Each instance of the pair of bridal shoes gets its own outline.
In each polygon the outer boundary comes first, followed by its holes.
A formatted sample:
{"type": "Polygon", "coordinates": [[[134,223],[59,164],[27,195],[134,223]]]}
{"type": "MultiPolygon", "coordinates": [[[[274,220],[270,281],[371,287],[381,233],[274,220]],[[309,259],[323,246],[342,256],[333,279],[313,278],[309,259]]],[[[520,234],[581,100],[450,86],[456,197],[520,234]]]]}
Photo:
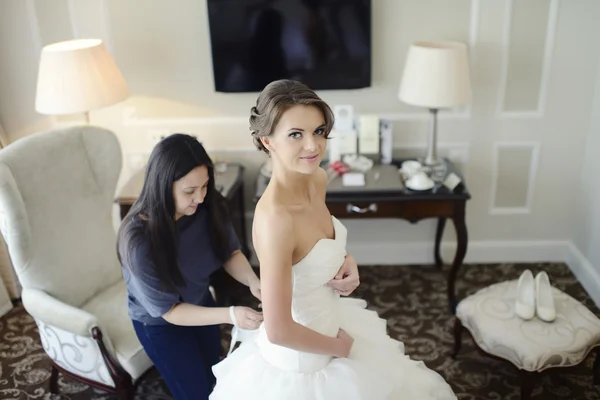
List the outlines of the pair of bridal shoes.
{"type": "Polygon", "coordinates": [[[547,322],[553,322],[556,317],[556,312],[549,277],[545,271],[540,272],[534,277],[531,271],[527,268],[521,275],[518,281],[517,288],[517,297],[515,307],[515,313],[521,318],[528,321],[536,316],[541,320],[547,322]]]}

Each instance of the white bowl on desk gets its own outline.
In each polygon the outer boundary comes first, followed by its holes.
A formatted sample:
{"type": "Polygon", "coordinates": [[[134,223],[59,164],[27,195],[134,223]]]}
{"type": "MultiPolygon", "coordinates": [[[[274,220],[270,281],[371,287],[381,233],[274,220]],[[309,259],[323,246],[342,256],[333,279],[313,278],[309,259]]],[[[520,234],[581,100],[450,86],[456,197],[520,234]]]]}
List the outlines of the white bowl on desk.
{"type": "Polygon", "coordinates": [[[415,160],[407,160],[403,162],[402,162],[400,170],[403,174],[407,176],[407,178],[411,178],[412,176],[420,171],[422,167],[421,163],[415,160]]]}
{"type": "Polygon", "coordinates": [[[424,191],[431,190],[435,186],[435,182],[424,172],[417,172],[408,180],[407,180],[405,184],[408,189],[415,191],[424,191]]]}

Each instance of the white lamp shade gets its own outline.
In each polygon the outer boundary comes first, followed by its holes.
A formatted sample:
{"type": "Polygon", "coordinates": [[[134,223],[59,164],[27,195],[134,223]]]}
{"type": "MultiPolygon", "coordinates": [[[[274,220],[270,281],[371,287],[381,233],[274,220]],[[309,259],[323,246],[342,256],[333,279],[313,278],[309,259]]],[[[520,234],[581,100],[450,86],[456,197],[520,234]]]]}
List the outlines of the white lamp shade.
{"type": "Polygon", "coordinates": [[[425,107],[432,109],[456,107],[468,103],[471,92],[469,63],[466,44],[457,42],[417,42],[410,47],[402,76],[399,93],[399,100],[411,105],[425,107]]]}
{"type": "Polygon", "coordinates": [[[123,100],[129,95],[128,87],[115,62],[101,40],[95,39],[82,39],[51,44],[43,48],[40,59],[35,106],[36,111],[42,114],[56,115],[80,113],[108,106],[123,100]]]}

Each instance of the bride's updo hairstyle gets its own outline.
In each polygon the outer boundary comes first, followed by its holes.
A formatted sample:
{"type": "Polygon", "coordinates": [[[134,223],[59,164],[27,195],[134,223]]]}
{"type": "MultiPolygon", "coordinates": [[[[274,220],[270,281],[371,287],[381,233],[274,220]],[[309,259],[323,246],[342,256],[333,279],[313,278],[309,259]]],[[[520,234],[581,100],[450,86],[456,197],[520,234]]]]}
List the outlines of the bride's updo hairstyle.
{"type": "Polygon", "coordinates": [[[288,109],[296,105],[314,106],[322,112],[325,122],[325,129],[324,136],[328,138],[334,123],[334,118],[333,113],[328,105],[312,90],[301,82],[290,80],[278,80],[270,83],[262,90],[257,99],[256,106],[251,108],[251,114],[249,120],[250,128],[254,143],[257,148],[269,154],[259,137],[266,137],[271,135],[283,113],[288,109]]]}

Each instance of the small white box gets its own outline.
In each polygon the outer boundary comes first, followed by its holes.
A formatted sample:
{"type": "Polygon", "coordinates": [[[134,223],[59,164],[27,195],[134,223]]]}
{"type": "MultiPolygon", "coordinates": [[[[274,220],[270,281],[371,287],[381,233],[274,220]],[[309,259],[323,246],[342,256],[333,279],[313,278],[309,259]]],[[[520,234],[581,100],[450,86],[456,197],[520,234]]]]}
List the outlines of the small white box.
{"type": "Polygon", "coordinates": [[[343,175],[342,174],[343,184],[345,186],[365,186],[365,179],[364,174],[360,173],[347,173],[343,175]]]}
{"type": "Polygon", "coordinates": [[[448,189],[452,191],[460,184],[461,180],[456,174],[452,173],[450,173],[446,178],[443,183],[448,189]]]}

